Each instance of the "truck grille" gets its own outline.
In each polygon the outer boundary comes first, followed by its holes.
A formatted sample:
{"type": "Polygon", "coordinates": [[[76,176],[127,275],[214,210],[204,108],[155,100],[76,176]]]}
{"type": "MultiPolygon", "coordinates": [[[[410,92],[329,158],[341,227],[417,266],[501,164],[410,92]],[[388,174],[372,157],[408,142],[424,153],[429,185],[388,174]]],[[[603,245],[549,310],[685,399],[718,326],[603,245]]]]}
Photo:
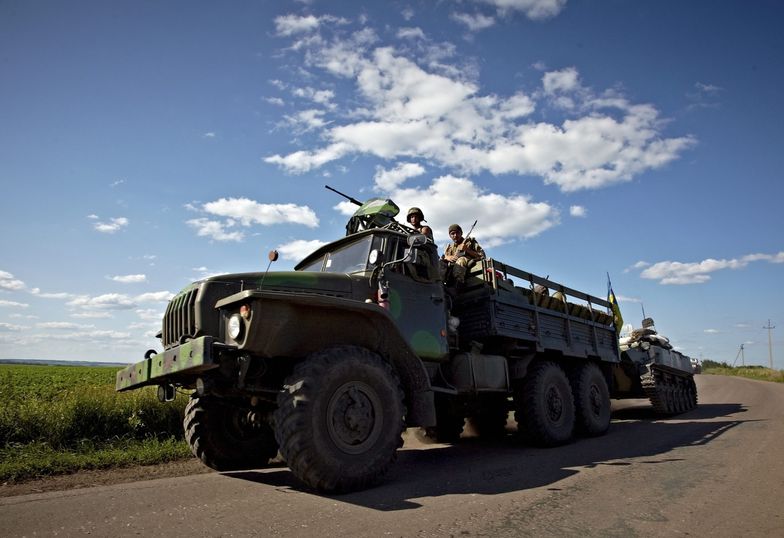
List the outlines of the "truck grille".
{"type": "Polygon", "coordinates": [[[185,337],[192,338],[196,336],[197,331],[196,314],[196,310],[195,306],[199,288],[198,286],[178,295],[171,300],[167,308],[163,319],[162,336],[162,342],[165,348],[167,349],[182,342],[185,337]]]}

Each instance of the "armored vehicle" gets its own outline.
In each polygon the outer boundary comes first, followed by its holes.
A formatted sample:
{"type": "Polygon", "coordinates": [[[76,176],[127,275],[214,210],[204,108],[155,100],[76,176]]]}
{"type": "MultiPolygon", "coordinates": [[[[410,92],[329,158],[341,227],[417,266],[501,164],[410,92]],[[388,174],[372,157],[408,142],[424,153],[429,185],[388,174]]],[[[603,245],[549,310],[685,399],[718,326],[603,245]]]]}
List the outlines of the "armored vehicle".
{"type": "Polygon", "coordinates": [[[642,320],[642,328],[632,331],[631,335],[620,339],[621,362],[614,368],[614,396],[620,398],[648,398],[656,411],[663,414],[680,414],[696,407],[698,399],[696,385],[693,378],[695,371],[692,364],[692,359],[673,349],[667,338],[657,334],[652,317],[642,320]]]}
{"type": "Polygon", "coordinates": [[[185,436],[194,454],[216,471],[265,466],[279,451],[295,476],[309,486],[326,493],[364,489],[379,479],[393,463],[406,427],[418,427],[441,442],[458,439],[468,417],[481,435],[502,435],[512,409],[520,431],[535,445],[554,446],[569,442],[576,435],[602,435],[610,427],[610,393],[621,359],[609,302],[491,259],[480,260],[457,278],[451,268],[440,265],[435,244],[393,219],[399,210],[391,200],[375,199],[362,204],[348,223],[346,236],[317,249],[290,271],[232,274],[207,278],[185,287],[168,305],[159,335],[163,351],[148,351],[144,360],[117,373],[117,389],[123,391],[156,384],[160,400],[172,400],[176,388],[193,389],[184,420],[185,436]]]}

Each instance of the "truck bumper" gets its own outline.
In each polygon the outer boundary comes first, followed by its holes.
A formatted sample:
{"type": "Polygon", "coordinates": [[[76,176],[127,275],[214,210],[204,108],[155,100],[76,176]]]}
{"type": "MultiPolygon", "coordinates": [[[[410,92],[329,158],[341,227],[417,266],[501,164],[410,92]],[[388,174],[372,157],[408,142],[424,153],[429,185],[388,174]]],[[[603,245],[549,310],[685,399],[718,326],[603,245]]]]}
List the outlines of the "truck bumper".
{"type": "Polygon", "coordinates": [[[189,341],[120,370],[116,375],[116,391],[124,391],[138,388],[144,386],[162,384],[170,381],[173,376],[194,374],[218,367],[216,362],[213,343],[214,337],[204,336],[189,341]]]}

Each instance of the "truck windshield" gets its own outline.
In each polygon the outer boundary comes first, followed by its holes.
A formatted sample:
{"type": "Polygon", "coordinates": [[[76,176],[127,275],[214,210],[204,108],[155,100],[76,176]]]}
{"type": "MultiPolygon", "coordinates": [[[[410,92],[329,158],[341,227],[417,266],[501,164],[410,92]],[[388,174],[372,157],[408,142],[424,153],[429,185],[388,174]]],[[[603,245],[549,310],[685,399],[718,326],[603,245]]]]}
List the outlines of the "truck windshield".
{"type": "Polygon", "coordinates": [[[378,243],[373,236],[369,236],[350,244],[340,249],[328,253],[324,256],[314,261],[302,269],[304,271],[317,271],[335,273],[353,273],[366,271],[374,266],[368,260],[371,249],[375,243],[378,243]]]}

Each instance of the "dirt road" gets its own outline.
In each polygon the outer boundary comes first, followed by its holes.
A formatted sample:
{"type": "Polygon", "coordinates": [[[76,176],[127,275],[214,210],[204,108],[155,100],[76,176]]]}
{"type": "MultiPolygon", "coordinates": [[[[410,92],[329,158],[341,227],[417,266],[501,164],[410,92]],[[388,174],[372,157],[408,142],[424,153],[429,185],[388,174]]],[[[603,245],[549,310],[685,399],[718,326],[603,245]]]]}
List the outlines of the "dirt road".
{"type": "Polygon", "coordinates": [[[586,439],[555,449],[538,449],[518,445],[513,440],[491,443],[469,438],[454,446],[420,444],[410,437],[383,485],[364,492],[340,496],[321,496],[301,489],[285,467],[230,474],[211,473],[104,486],[0,498],[0,527],[4,536],[116,536],[137,535],[350,537],[355,536],[665,536],[784,536],[784,385],[716,376],[696,376],[701,405],[694,411],[666,421],[655,416],[645,401],[616,402],[610,433],[602,438],[586,439]]]}

